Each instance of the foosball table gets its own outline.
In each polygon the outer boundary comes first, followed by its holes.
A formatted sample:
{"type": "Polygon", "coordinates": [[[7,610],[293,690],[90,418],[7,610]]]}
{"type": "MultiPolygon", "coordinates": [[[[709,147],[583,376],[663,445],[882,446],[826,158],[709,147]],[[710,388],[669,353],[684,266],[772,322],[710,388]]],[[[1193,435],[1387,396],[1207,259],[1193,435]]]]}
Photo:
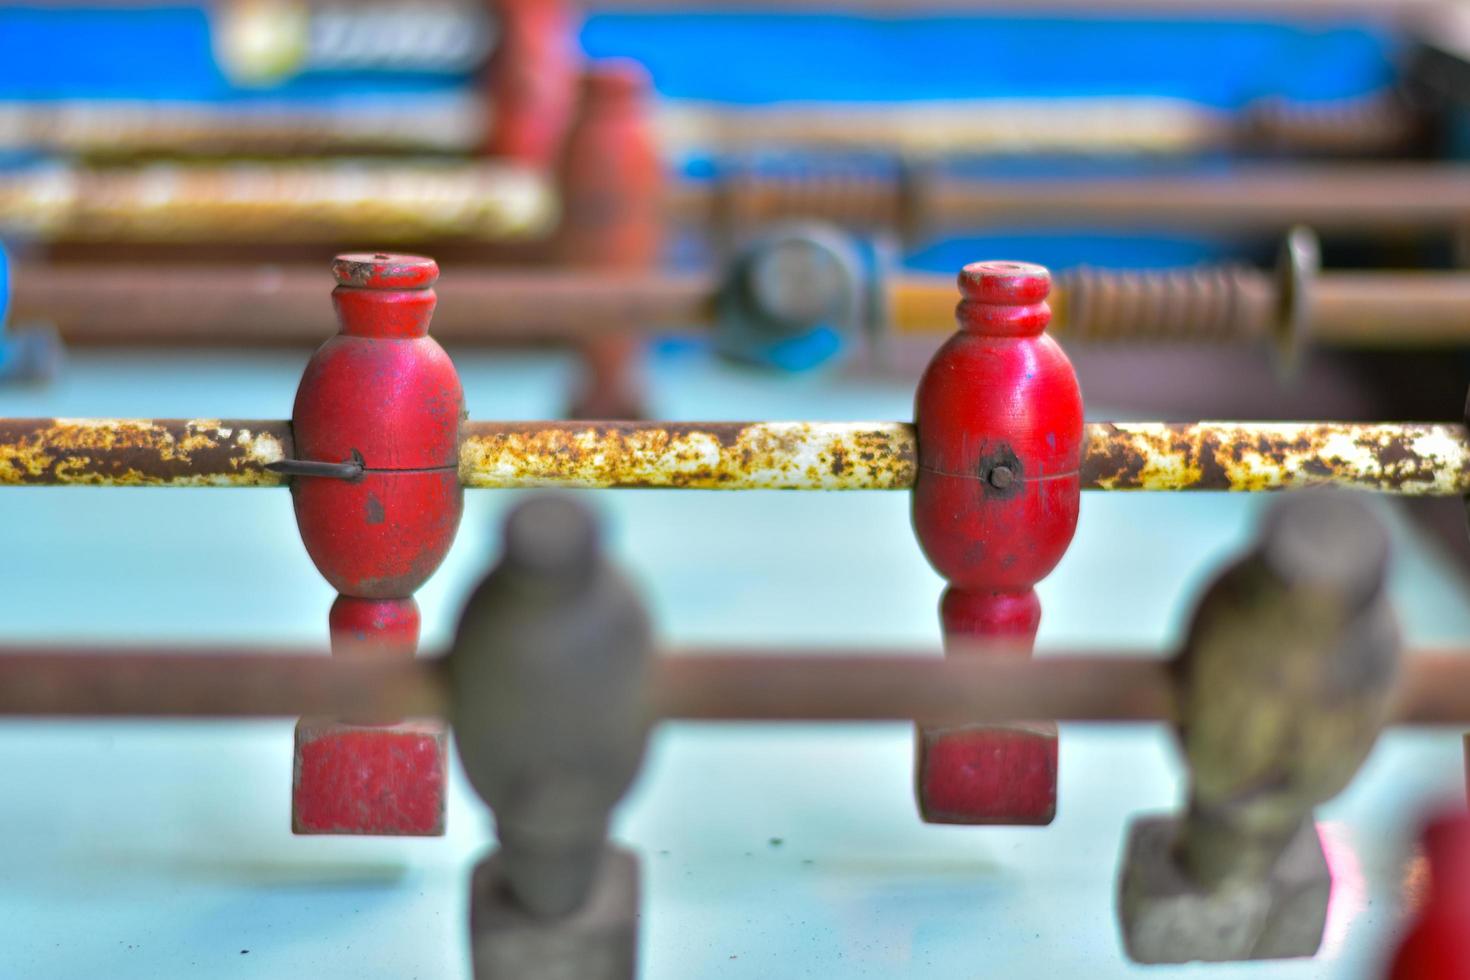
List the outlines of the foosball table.
{"type": "Polygon", "coordinates": [[[0,751],[18,787],[0,820],[0,977],[157,975],[538,978],[1049,975],[1440,978],[1469,976],[1470,607],[1465,603],[1470,467],[1465,140],[1470,71],[1449,4],[1293,4],[1279,24],[1246,7],[1210,15],[1080,9],[1030,18],[972,3],[919,17],[885,1],[804,5],[802,14],[686,12],[638,0],[342,5],[326,0],[223,0],[207,8],[0,8],[0,277],[0,508],[10,530],[0,662],[0,751]],[[171,37],[168,67],[131,58],[171,37]]]}
{"type": "MultiPolygon", "coordinates": [[[[505,976],[629,976],[636,970],[787,969],[797,935],[834,944],[804,955],[895,969],[943,969],[973,955],[967,922],[992,903],[1028,918],[1033,942],[1005,941],[1016,962],[1099,962],[1105,944],[1144,964],[1291,958],[1386,964],[1395,911],[1372,912],[1375,889],[1426,887],[1426,864],[1404,864],[1404,822],[1431,796],[1461,789],[1456,734],[1390,735],[1334,820],[1313,823],[1313,809],[1348,786],[1384,726],[1469,723],[1464,658],[1405,646],[1425,629],[1394,611],[1387,569],[1395,535],[1361,493],[1460,495],[1470,487],[1470,445],[1463,424],[1083,423],[1081,395],[1067,357],[1047,335],[1047,270],[1013,261],[967,265],[959,277],[958,328],[919,381],[914,422],[489,422],[467,414],[463,380],[429,333],[439,274],[433,260],[384,253],[340,256],[333,268],[340,330],[306,364],[290,418],[9,418],[0,423],[0,456],[23,547],[55,506],[152,538],[186,524],[179,549],[240,572],[238,620],[199,629],[199,599],[151,586],[129,616],[34,617],[51,645],[12,647],[0,657],[0,709],[17,716],[299,717],[291,765],[282,728],[188,727],[232,762],[210,792],[168,768],[188,736],[94,721],[60,734],[22,725],[9,740],[42,822],[18,862],[54,883],[82,848],[100,847],[76,882],[111,875],[148,894],[149,915],[121,945],[149,970],[200,962],[202,938],[240,922],[183,927],[148,950],[160,922],[149,862],[178,867],[189,907],[254,890],[251,917],[289,897],[389,916],[361,969],[505,976]],[[468,489],[643,489],[611,538],[576,498],[532,498],[509,513],[497,568],[467,600],[446,659],[414,658],[422,617],[414,595],[450,552],[468,489]],[[260,634],[261,594],[302,592],[293,574],[246,572],[239,554],[270,547],[261,488],[288,486],[306,550],[337,597],[328,617],[332,657],[239,640],[260,634]],[[1066,654],[1029,658],[1041,616],[1036,584],[1065,559],[1076,528],[1112,518],[1084,548],[1086,608],[1066,654]],[[650,565],[679,552],[671,606],[690,598],[694,643],[660,650],[652,613],[612,558],[620,549],[650,565]],[[164,812],[171,843],[133,824],[161,852],[128,858],[105,841],[56,832],[70,807],[95,830],[101,797],[108,813],[149,826],[164,812]],[[939,610],[947,657],[927,656],[911,630],[875,629],[872,604],[924,607],[941,588],[918,554],[948,583],[939,610]],[[484,822],[455,780],[444,720],[452,720],[462,771],[495,812],[501,847],[465,887],[463,850],[481,850],[484,822]],[[1248,545],[1197,599],[1165,565],[1181,534],[1215,557],[1248,545]],[[624,821],[642,859],[608,843],[610,821],[659,719],[726,723],[660,731],[624,821]],[[1188,787],[1181,815],[1135,821],[1121,859],[1102,858],[1095,823],[1170,803],[1180,783],[1188,787]],[[1166,618],[1140,628],[1109,593],[1144,568],[1134,611],[1182,601],[1190,625],[1181,638],[1166,618]],[[171,651],[116,644],[171,608],[190,643],[171,651]],[[1108,517],[1078,519],[1082,489],[1119,492],[1108,517]],[[1204,489],[1244,491],[1210,500],[1202,520],[1166,503],[1204,489]],[[215,849],[221,829],[274,857],[245,861],[215,849]],[[1250,531],[1251,491],[1291,491],[1250,531]],[[423,947],[400,942],[418,916],[444,917],[423,947]],[[1187,772],[1172,771],[1160,721],[1178,731],[1187,772]],[[419,835],[442,836],[428,871],[408,848],[419,835]],[[1022,860],[1050,865],[1042,884],[1022,885],[1022,860]],[[750,922],[714,940],[744,901],[750,922]],[[764,924],[787,940],[742,946],[764,924]],[[730,558],[750,564],[755,587],[736,582],[730,558]],[[173,837],[186,824],[211,830],[195,844],[173,837]],[[794,728],[797,722],[845,722],[834,733],[794,728]],[[813,599],[835,584],[863,599],[813,599]],[[1093,723],[1059,740],[1056,721],[1093,723]],[[1069,908],[1064,944],[1052,898],[1069,908]],[[737,722],[777,725],[740,736],[737,722]],[[1088,819],[1066,831],[1072,804],[1088,819]]],[[[215,970],[289,969],[317,947],[270,917],[250,920],[215,970]]],[[[92,942],[43,944],[33,926],[13,950],[46,967],[123,954],[92,942]]],[[[459,561],[472,576],[488,550],[481,527],[459,561]]],[[[431,640],[449,635],[448,596],[431,605],[431,640]]],[[[123,578],[138,583],[160,554],[140,547],[123,578]]],[[[1429,925],[1431,962],[1461,954],[1429,925]]],[[[1454,630],[1421,594],[1429,629],[1454,630]]],[[[121,554],[79,574],[120,575],[121,554]]],[[[1431,558],[1408,562],[1443,592],[1431,558]]]]}

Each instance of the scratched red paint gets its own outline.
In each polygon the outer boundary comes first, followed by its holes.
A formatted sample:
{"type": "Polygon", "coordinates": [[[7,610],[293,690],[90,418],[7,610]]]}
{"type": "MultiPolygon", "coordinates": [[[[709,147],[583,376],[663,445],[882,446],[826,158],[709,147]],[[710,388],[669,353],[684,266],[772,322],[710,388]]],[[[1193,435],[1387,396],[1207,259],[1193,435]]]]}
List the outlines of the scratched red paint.
{"type": "Polygon", "coordinates": [[[317,726],[304,721],[298,729],[297,756],[293,792],[293,831],[300,834],[330,834],[427,836],[443,834],[444,817],[446,741],[443,726],[428,724],[370,728],[328,723],[317,726]]]}
{"type": "Polygon", "coordinates": [[[918,780],[926,821],[936,823],[986,824],[1049,823],[1055,814],[1057,778],[1056,730],[1049,732],[1017,727],[977,727],[926,733],[918,780]]]}
{"type": "MultiPolygon", "coordinates": [[[[940,604],[946,643],[1003,639],[1029,649],[1039,623],[1040,609],[1033,586],[1059,562],[1075,531],[1080,497],[1079,466],[1083,434],[1082,400],[1075,373],[1062,350],[1047,336],[1049,275],[1042,267],[1013,263],[976,263],[960,274],[959,331],[939,350],[921,380],[916,399],[918,466],[911,508],[916,536],[931,564],[950,584],[940,604]]],[[[1054,725],[1042,724],[1020,728],[958,728],[920,733],[918,794],[921,813],[930,822],[1042,824],[1054,817],[1057,747],[1054,725]]]]}
{"type": "Polygon", "coordinates": [[[451,360],[426,331],[436,300],[432,285],[439,271],[432,260],[401,256],[343,256],[334,267],[340,284],[332,294],[342,328],[311,357],[298,390],[292,417],[295,451],[300,459],[338,463],[361,457],[366,473],[357,483],[326,477],[296,477],[291,487],[302,538],[318,569],[340,593],[371,598],[410,596],[438,567],[453,540],[463,508],[457,475],[459,427],[464,415],[463,391],[451,360]]]}
{"type": "MultiPolygon", "coordinates": [[[[347,255],[333,265],[338,285],[332,295],[342,329],[314,354],[303,375],[293,411],[294,447],[298,459],[321,462],[361,461],[363,475],[355,480],[316,476],[293,476],[292,495],[303,542],[321,574],[341,593],[329,616],[334,655],[386,648],[410,657],[416,652],[420,621],[413,594],[438,567],[451,545],[462,514],[463,494],[458,472],[460,426],[465,414],[462,388],[451,360],[427,332],[435,301],[436,263],[415,256],[347,255]]],[[[441,834],[444,785],[444,731],[441,724],[385,724],[374,728],[303,721],[299,727],[293,795],[293,826],[298,833],[441,834]]],[[[387,723],[393,719],[351,719],[387,723]]]]}

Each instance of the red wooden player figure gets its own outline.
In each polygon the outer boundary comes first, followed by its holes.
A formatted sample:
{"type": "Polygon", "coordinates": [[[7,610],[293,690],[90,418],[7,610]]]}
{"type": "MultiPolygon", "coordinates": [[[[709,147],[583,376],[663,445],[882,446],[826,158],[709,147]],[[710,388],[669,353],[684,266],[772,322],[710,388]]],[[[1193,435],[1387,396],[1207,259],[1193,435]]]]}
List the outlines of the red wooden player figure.
{"type": "MultiPolygon", "coordinates": [[[[918,472],[912,500],[914,532],[931,564],[950,583],[939,605],[946,645],[994,641],[1030,650],[1039,623],[1040,607],[1033,585],[1051,571],[1068,547],[1076,527],[1080,495],[1078,471],[1083,431],[1082,395],[1070,361],[1044,330],[1050,321],[1048,271],[1035,265],[991,262],[967,265],[960,275],[959,332],[946,342],[928,366],[916,393],[918,472]]],[[[916,781],[920,813],[927,822],[977,824],[1047,824],[1055,815],[1057,768],[1056,725],[1050,722],[1005,725],[919,726],[916,781]]]]}
{"type": "Polygon", "coordinates": [[[1430,822],[1422,836],[1431,876],[1427,900],[1393,959],[1389,980],[1463,980],[1470,975],[1470,815],[1460,811],[1443,815],[1430,822]]]}
{"type": "MultiPolygon", "coordinates": [[[[419,613],[413,594],[440,565],[454,538],[462,511],[463,493],[458,474],[459,428],[465,414],[462,387],[450,358],[426,332],[436,300],[437,265],[428,258],[381,255],[341,255],[333,265],[338,285],[332,294],[341,329],[311,357],[300,384],[292,413],[296,459],[279,467],[292,475],[292,497],[303,541],[318,570],[340,594],[329,615],[333,654],[348,655],[367,650],[413,656],[419,636],[419,613]]],[[[422,835],[443,833],[446,741],[439,722],[390,723],[390,719],[302,720],[297,728],[292,827],[298,833],[422,835]]]]}
{"type": "MultiPolygon", "coordinates": [[[[563,191],[563,217],[555,245],[556,259],[568,265],[608,273],[642,272],[655,265],[660,258],[663,230],[664,173],[648,113],[652,82],[644,66],[627,59],[606,59],[589,64],[582,79],[580,103],[560,160],[559,181],[563,191]]],[[[585,344],[581,351],[587,374],[571,414],[577,418],[638,418],[643,416],[643,387],[639,367],[644,345],[636,335],[610,332],[585,344]]]]}
{"type": "Polygon", "coordinates": [[[488,0],[488,7],[497,27],[497,42],[486,69],[489,114],[485,154],[490,157],[505,158],[534,167],[549,168],[554,165],[574,112],[581,58],[575,47],[577,20],[566,0],[488,0]]]}

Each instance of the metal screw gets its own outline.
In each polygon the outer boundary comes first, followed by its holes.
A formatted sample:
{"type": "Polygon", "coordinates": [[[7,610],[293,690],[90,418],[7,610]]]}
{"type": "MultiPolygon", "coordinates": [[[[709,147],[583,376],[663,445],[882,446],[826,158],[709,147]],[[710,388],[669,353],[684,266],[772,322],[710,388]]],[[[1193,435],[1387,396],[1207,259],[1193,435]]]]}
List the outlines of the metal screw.
{"type": "Polygon", "coordinates": [[[992,468],[988,476],[988,481],[993,488],[1004,490],[1011,486],[1015,477],[1014,471],[1008,466],[999,465],[992,468]]]}

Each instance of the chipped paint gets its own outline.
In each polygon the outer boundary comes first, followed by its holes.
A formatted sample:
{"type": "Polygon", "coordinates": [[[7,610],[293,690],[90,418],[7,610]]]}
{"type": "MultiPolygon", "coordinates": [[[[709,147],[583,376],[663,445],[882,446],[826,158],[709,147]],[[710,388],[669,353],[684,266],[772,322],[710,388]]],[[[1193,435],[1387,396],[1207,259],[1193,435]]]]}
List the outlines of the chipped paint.
{"type": "Polygon", "coordinates": [[[907,488],[913,484],[916,452],[913,427],[902,423],[805,422],[725,423],[470,423],[465,426],[460,459],[461,481],[469,488],[529,487],[838,490],[907,488]]]}
{"type": "Polygon", "coordinates": [[[0,419],[0,485],[187,486],[239,487],[283,485],[285,479],[263,467],[287,457],[290,443],[290,424],[280,421],[229,420],[67,419],[0,419]]]}
{"type": "Polygon", "coordinates": [[[1404,495],[1456,495],[1470,492],[1470,443],[1463,425],[1443,424],[1258,423],[1202,422],[1186,424],[1144,423],[1095,423],[1088,426],[1082,468],[1084,489],[1173,491],[1186,490],[1266,491],[1333,485],[1404,495]]]}

